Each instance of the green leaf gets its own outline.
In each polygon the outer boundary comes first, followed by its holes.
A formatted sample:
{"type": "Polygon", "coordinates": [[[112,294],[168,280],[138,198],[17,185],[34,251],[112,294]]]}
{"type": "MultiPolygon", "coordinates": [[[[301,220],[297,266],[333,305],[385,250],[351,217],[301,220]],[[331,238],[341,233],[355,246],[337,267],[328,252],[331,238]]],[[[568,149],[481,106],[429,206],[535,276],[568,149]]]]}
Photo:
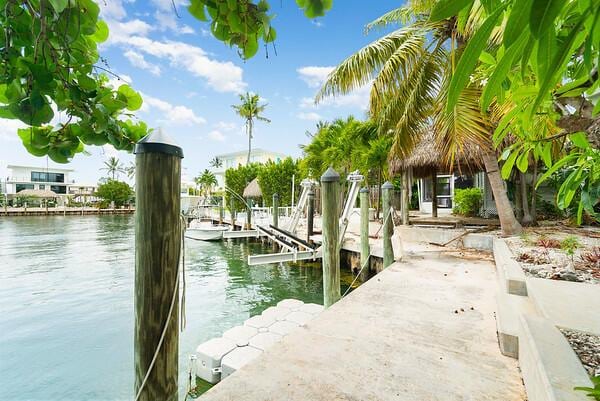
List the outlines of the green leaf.
{"type": "Polygon", "coordinates": [[[539,77],[544,77],[550,67],[549,63],[551,62],[556,50],[557,44],[556,36],[553,30],[546,32],[541,36],[537,42],[536,64],[537,68],[537,73],[539,77]]]}
{"type": "Polygon", "coordinates": [[[137,110],[141,107],[143,102],[142,98],[139,93],[134,90],[129,86],[123,83],[118,89],[118,93],[123,96],[126,100],[127,104],[127,109],[131,111],[137,110]]]}
{"type": "Polygon", "coordinates": [[[578,157],[578,155],[576,154],[571,154],[566,156],[558,161],[541,176],[538,180],[537,185],[536,183],[536,188],[553,174],[561,168],[567,164],[570,163],[578,157]]]}
{"type": "Polygon", "coordinates": [[[549,168],[552,166],[552,142],[548,142],[543,145],[543,146],[541,154],[541,157],[546,167],[549,168]]]}
{"type": "MultiPolygon", "coordinates": [[[[579,87],[585,83],[591,78],[585,76],[565,84],[555,91],[555,94],[560,95],[570,91],[575,88],[579,87]]],[[[582,88],[585,89],[587,88],[582,88]]]]}
{"type": "Polygon", "coordinates": [[[435,4],[430,14],[429,20],[432,22],[439,21],[457,15],[460,11],[473,3],[473,0],[438,0],[435,4]]]}
{"type": "Polygon", "coordinates": [[[108,26],[105,21],[101,20],[99,20],[96,25],[96,30],[94,34],[90,35],[90,36],[95,42],[100,43],[104,42],[108,39],[109,35],[109,30],[108,26]]]}
{"type": "Polygon", "coordinates": [[[249,36],[246,44],[243,50],[244,52],[244,59],[248,59],[254,56],[257,52],[259,47],[258,40],[255,36],[249,36]]]}
{"type": "Polygon", "coordinates": [[[192,16],[196,18],[201,21],[208,21],[208,19],[205,12],[205,5],[204,1],[200,0],[191,0],[191,2],[189,6],[188,5],[188,10],[192,16]]]}
{"type": "Polygon", "coordinates": [[[529,38],[528,30],[523,30],[517,41],[510,46],[499,61],[497,65],[484,88],[481,98],[481,108],[483,112],[485,112],[495,96],[497,95],[501,88],[502,83],[505,79],[518,56],[523,49],[529,38]]]}
{"type": "Polygon", "coordinates": [[[513,2],[511,12],[506,23],[503,35],[503,44],[507,49],[513,42],[517,40],[523,31],[527,30],[529,14],[531,9],[532,0],[521,0],[513,2]]]}
{"type": "Polygon", "coordinates": [[[587,140],[585,133],[581,132],[576,132],[578,133],[570,134],[569,137],[570,141],[576,146],[583,149],[587,148],[590,146],[588,141],[587,140]]]}
{"type": "Polygon", "coordinates": [[[501,15],[506,3],[491,14],[468,42],[462,54],[454,72],[449,86],[447,99],[447,111],[449,112],[453,110],[458,100],[460,94],[469,81],[470,76],[476,65],[479,57],[481,53],[486,46],[490,35],[496,24],[497,19],[501,15]]]}
{"type": "Polygon", "coordinates": [[[49,0],[49,2],[52,6],[58,15],[59,14],[68,6],[69,0],[49,0]]]}
{"type": "Polygon", "coordinates": [[[492,65],[496,64],[496,60],[493,55],[483,50],[479,57],[479,60],[484,63],[487,64],[492,65]]]}
{"type": "Polygon", "coordinates": [[[526,172],[528,168],[529,156],[529,150],[527,151],[522,153],[518,158],[516,162],[517,167],[520,171],[524,173],[526,172]]]}
{"type": "Polygon", "coordinates": [[[502,177],[506,180],[510,175],[513,167],[516,160],[519,155],[519,152],[515,150],[514,149],[502,166],[501,173],[502,177]]]}
{"type": "Polygon", "coordinates": [[[564,6],[568,3],[564,0],[533,0],[529,17],[529,26],[534,37],[540,38],[543,33],[550,28],[554,29],[554,21],[564,6]]]}

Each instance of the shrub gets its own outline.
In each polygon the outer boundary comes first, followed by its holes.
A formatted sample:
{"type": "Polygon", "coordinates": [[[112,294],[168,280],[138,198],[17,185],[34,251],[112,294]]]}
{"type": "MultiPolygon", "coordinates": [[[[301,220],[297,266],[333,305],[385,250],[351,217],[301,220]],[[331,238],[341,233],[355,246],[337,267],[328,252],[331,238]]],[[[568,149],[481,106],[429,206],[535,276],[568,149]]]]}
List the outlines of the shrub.
{"type": "Polygon", "coordinates": [[[580,247],[581,245],[577,237],[573,236],[567,236],[566,238],[561,241],[560,246],[563,251],[569,256],[570,256],[572,260],[576,250],[576,249],[580,247]]]}
{"type": "Polygon", "coordinates": [[[134,193],[131,187],[127,183],[114,180],[109,180],[105,183],[99,185],[95,195],[104,201],[100,203],[100,207],[107,207],[110,202],[114,202],[115,206],[119,207],[131,200],[134,193]]]}
{"type": "Polygon", "coordinates": [[[483,194],[481,189],[477,188],[467,188],[465,189],[455,189],[454,194],[454,204],[453,213],[458,215],[467,216],[473,216],[477,215],[481,206],[483,194]]]}

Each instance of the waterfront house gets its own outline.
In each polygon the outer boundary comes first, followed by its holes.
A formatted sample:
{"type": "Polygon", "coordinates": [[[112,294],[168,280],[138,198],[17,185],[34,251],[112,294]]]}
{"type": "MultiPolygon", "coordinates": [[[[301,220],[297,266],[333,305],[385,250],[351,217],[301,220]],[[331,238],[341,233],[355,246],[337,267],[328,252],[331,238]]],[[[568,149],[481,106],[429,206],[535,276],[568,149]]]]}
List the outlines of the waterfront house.
{"type": "MultiPolygon", "coordinates": [[[[221,166],[213,168],[212,170],[216,177],[218,190],[223,190],[225,179],[225,171],[230,168],[235,168],[241,165],[246,165],[248,152],[245,150],[242,151],[218,155],[214,156],[221,161],[221,166]]],[[[276,163],[281,161],[287,157],[285,154],[266,150],[258,148],[251,149],[250,159],[252,163],[265,163],[269,161],[272,161],[276,163]]]]}

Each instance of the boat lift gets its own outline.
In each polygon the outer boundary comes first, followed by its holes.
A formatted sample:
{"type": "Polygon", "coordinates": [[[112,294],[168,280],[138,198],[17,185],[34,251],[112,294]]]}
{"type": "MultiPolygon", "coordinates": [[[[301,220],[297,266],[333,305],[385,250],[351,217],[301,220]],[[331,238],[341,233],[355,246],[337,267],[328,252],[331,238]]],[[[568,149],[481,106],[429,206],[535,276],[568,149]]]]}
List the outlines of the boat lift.
{"type": "MultiPolygon", "coordinates": [[[[315,260],[322,257],[321,247],[316,248],[312,245],[296,236],[295,233],[299,219],[307,202],[309,192],[317,182],[310,180],[303,180],[302,183],[303,190],[297,206],[293,213],[292,218],[286,230],[271,225],[268,227],[257,226],[258,235],[264,235],[280,245],[282,250],[278,253],[248,256],[248,265],[256,265],[269,263],[294,262],[301,260],[315,260]]],[[[340,247],[341,245],[348,225],[350,214],[356,201],[360,188],[360,183],[364,180],[364,176],[360,175],[358,171],[354,171],[348,175],[347,179],[351,184],[350,188],[348,192],[342,213],[339,220],[340,234],[340,247]]]]}

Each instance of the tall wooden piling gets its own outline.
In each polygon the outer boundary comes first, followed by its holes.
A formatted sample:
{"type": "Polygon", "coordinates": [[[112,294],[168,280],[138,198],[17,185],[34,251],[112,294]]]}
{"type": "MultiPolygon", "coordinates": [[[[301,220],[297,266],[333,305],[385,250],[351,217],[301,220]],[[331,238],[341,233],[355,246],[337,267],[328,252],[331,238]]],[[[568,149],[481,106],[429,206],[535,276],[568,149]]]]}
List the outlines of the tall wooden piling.
{"type": "Polygon", "coordinates": [[[179,298],[178,273],[181,244],[180,197],[181,167],[182,150],[171,138],[159,131],[155,131],[141,140],[135,147],[136,161],[136,170],[135,281],[135,331],[134,335],[135,389],[136,394],[141,391],[138,400],[143,401],[157,400],[174,401],[178,400],[178,310],[179,298]],[[156,361],[150,365],[156,353],[156,361]],[[164,338],[160,343],[164,330],[164,338]]]}
{"type": "Polygon", "coordinates": [[[391,237],[393,234],[393,217],[391,214],[391,197],[393,189],[393,185],[387,180],[382,186],[383,220],[384,225],[382,229],[383,231],[383,267],[385,268],[392,264],[394,260],[393,248],[391,241],[391,237]]]}
{"type": "Polygon", "coordinates": [[[370,255],[369,234],[369,192],[368,188],[364,187],[360,190],[359,196],[360,204],[360,240],[361,244],[360,253],[360,268],[362,268],[360,279],[363,282],[367,281],[369,273],[369,267],[367,264],[370,255]]]}
{"type": "Polygon", "coordinates": [[[327,307],[331,306],[341,298],[340,287],[340,255],[339,232],[339,219],[340,209],[339,205],[340,193],[340,177],[338,173],[330,167],[321,177],[322,189],[321,187],[322,209],[322,259],[324,302],[324,306],[327,307]]]}
{"type": "Polygon", "coordinates": [[[236,226],[235,217],[236,217],[235,208],[235,201],[233,195],[230,195],[230,210],[231,224],[232,230],[235,230],[236,226]]]}
{"type": "Polygon", "coordinates": [[[312,236],[314,232],[314,220],[315,198],[315,194],[313,189],[311,186],[308,193],[307,216],[307,242],[310,242],[312,236]]]}
{"type": "Polygon", "coordinates": [[[410,207],[409,190],[409,174],[406,169],[402,171],[401,180],[401,209],[402,225],[409,225],[409,211],[410,207]]]}
{"type": "Polygon", "coordinates": [[[223,223],[224,218],[225,200],[225,196],[223,195],[221,200],[219,204],[219,224],[222,225],[223,223]]]}
{"type": "Polygon", "coordinates": [[[251,229],[252,219],[252,212],[253,202],[251,198],[247,198],[246,203],[247,203],[247,207],[246,216],[247,217],[246,222],[246,229],[249,230],[251,229]]]}
{"type": "Polygon", "coordinates": [[[278,222],[279,202],[279,195],[276,193],[274,193],[272,199],[272,204],[273,212],[272,219],[272,223],[274,227],[278,227],[278,222]]]}

